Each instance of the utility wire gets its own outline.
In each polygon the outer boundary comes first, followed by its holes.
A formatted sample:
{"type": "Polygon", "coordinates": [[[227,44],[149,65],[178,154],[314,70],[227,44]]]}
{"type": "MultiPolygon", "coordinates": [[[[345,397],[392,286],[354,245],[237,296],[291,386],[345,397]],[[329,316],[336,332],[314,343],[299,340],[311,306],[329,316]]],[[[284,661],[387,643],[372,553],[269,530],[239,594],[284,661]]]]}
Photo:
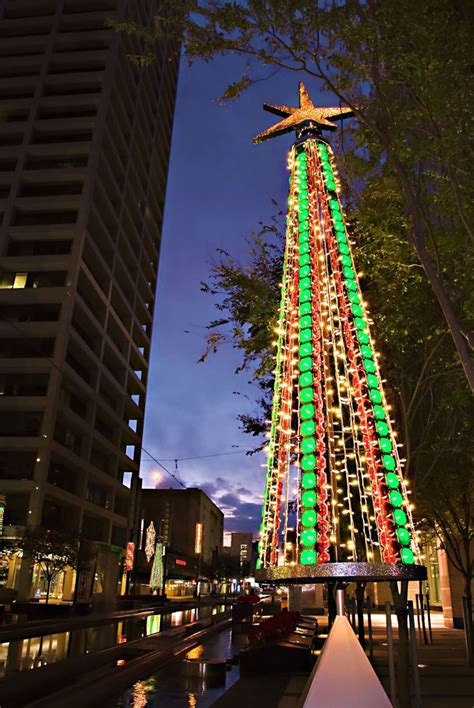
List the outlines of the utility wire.
{"type": "MultiPolygon", "coordinates": [[[[174,462],[185,461],[210,458],[222,456],[241,454],[246,454],[254,451],[252,450],[240,450],[238,451],[224,452],[198,456],[193,457],[171,458],[163,459],[162,462],[174,462]]],[[[142,460],[142,462],[150,462],[153,460],[142,460]]],[[[153,457],[154,462],[155,461],[153,457]]]]}

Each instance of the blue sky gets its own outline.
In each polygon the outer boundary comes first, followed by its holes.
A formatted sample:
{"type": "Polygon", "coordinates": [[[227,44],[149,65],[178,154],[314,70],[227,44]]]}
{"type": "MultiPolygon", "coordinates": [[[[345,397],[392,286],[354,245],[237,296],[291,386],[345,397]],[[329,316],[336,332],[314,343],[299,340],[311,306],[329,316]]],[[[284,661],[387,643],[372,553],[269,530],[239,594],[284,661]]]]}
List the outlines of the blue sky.
{"type": "MultiPolygon", "coordinates": [[[[234,390],[256,399],[258,391],[248,383],[250,375],[233,373],[240,362],[239,355],[229,346],[200,364],[196,363],[204,348],[207,323],[216,316],[213,298],[200,291],[200,282],[207,279],[218,248],[223,248],[244,261],[246,256],[245,236],[274,213],[272,198],[284,205],[287,198],[288,174],[285,163],[292,140],[291,134],[257,146],[252,145],[252,137],[279,119],[262,111],[262,102],[298,105],[298,75],[280,73],[253,86],[237,101],[222,106],[216,101],[229,83],[242,75],[244,68],[240,58],[227,57],[189,67],[182,61],[179,80],[163,232],[145,425],[144,448],[160,460],[209,455],[251,448],[256,441],[239,430],[237,415],[252,409],[252,405],[245,397],[233,395],[234,390]]],[[[179,475],[186,485],[202,487],[226,513],[226,530],[257,530],[260,519],[260,498],[263,493],[265,473],[263,455],[234,454],[179,462],[179,475]]],[[[142,462],[141,472],[145,487],[155,486],[156,463],[142,462]]],[[[329,105],[331,96],[318,94],[317,81],[306,85],[314,99],[329,105]]],[[[158,484],[165,487],[177,485],[164,472],[158,484]]],[[[174,469],[174,462],[165,461],[166,468],[174,469]]]]}

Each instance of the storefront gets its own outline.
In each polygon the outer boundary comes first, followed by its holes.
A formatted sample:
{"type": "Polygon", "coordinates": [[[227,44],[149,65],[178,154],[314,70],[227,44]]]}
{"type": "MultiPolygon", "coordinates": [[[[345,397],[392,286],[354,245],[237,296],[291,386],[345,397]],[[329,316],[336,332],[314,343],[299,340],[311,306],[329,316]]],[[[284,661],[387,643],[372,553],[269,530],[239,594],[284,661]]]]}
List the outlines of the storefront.
{"type": "Polygon", "coordinates": [[[171,598],[182,598],[195,596],[197,591],[197,558],[176,552],[168,549],[165,558],[165,591],[167,596],[171,598]]]}

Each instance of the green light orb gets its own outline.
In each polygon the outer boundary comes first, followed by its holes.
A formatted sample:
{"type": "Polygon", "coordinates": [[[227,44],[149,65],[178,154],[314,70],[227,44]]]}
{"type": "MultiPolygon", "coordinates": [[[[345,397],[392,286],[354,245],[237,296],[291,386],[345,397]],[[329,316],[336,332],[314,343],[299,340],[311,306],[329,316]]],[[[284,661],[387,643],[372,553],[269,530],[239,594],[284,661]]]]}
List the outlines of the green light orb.
{"type": "MultiPolygon", "coordinates": [[[[345,232],[340,232],[340,231],[336,233],[336,239],[338,242],[339,243],[347,243],[347,240],[345,232]]],[[[346,256],[349,260],[350,261],[349,265],[350,265],[352,261],[351,261],[350,257],[346,256]]]]}
{"type": "Polygon", "coordinates": [[[301,444],[301,451],[305,454],[313,453],[316,449],[316,442],[315,438],[311,437],[303,439],[303,440],[301,444]]]}
{"type": "Polygon", "coordinates": [[[316,524],[317,520],[317,516],[316,512],[312,510],[309,510],[302,513],[301,521],[303,526],[307,526],[314,527],[316,524]]]}
{"type": "Polygon", "coordinates": [[[302,359],[299,361],[299,369],[301,372],[310,371],[312,368],[312,362],[313,364],[311,357],[307,357],[302,359]]]}
{"type": "Polygon", "coordinates": [[[302,546],[314,546],[316,542],[317,538],[316,531],[313,529],[304,529],[301,534],[300,539],[302,546]]]}
{"type": "Polygon", "coordinates": [[[361,348],[361,353],[364,358],[373,358],[373,352],[370,346],[366,345],[363,345],[361,348]]]}
{"type": "Polygon", "coordinates": [[[379,383],[378,378],[378,377],[373,374],[368,374],[367,377],[367,382],[370,388],[377,388],[379,383]]]}
{"type": "Polygon", "coordinates": [[[300,255],[299,260],[299,265],[301,266],[305,266],[310,264],[311,259],[309,253],[305,253],[305,254],[300,255]]]}
{"type": "Polygon", "coordinates": [[[395,509],[393,513],[393,517],[396,524],[400,526],[404,526],[407,522],[407,517],[405,513],[402,509],[395,509]]]}
{"type": "Polygon", "coordinates": [[[388,487],[392,489],[396,489],[399,487],[400,483],[398,477],[395,473],[391,472],[390,472],[385,475],[385,479],[388,487]]]}
{"type": "Polygon", "coordinates": [[[312,565],[316,564],[317,560],[317,555],[315,550],[306,549],[301,552],[300,559],[300,563],[304,565],[312,565]]]}
{"type": "Polygon", "coordinates": [[[410,534],[407,528],[398,528],[397,531],[397,536],[400,543],[404,545],[409,545],[410,543],[410,534]]]}
{"type": "Polygon", "coordinates": [[[313,417],[315,412],[315,410],[313,404],[306,404],[300,408],[300,415],[303,420],[307,420],[313,417]]]}
{"type": "Polygon", "coordinates": [[[303,437],[310,436],[314,435],[316,428],[315,423],[313,420],[309,420],[301,424],[301,434],[303,437]]]}
{"type": "Polygon", "coordinates": [[[363,314],[363,309],[358,305],[352,305],[351,308],[352,313],[354,316],[355,317],[361,317],[363,314]]]}
{"type": "Polygon", "coordinates": [[[309,253],[310,249],[310,246],[308,241],[302,243],[300,243],[299,250],[299,251],[301,255],[309,253]]]}
{"type": "Polygon", "coordinates": [[[369,335],[365,332],[358,330],[357,331],[357,338],[360,344],[369,344],[370,340],[369,335]]]}
{"type": "Polygon", "coordinates": [[[383,437],[379,439],[379,445],[382,452],[386,453],[390,453],[392,450],[392,444],[389,438],[383,437]]]}
{"type": "Polygon", "coordinates": [[[311,491],[306,491],[302,493],[301,500],[302,506],[307,508],[309,507],[313,507],[316,505],[317,501],[317,496],[315,492],[310,490],[311,491]]]}
{"type": "Polygon", "coordinates": [[[300,290],[302,291],[311,287],[311,279],[307,277],[306,278],[302,278],[299,283],[300,290]]]}
{"type": "Polygon", "coordinates": [[[360,297],[358,293],[356,292],[350,292],[348,295],[349,301],[353,304],[359,304],[360,302],[360,297]]]}
{"type": "Polygon", "coordinates": [[[355,274],[353,269],[351,268],[353,267],[344,267],[343,270],[344,276],[348,279],[353,279],[355,278],[355,274]]]}
{"type": "Polygon", "coordinates": [[[299,268],[299,275],[300,279],[302,279],[310,276],[311,274],[311,269],[309,265],[305,265],[305,266],[299,268]]]}
{"type": "Polygon", "coordinates": [[[388,426],[384,421],[376,421],[376,429],[378,434],[382,436],[384,436],[388,435],[389,431],[388,426]]]}
{"type": "Polygon", "coordinates": [[[309,231],[307,230],[305,230],[299,233],[299,240],[300,244],[302,244],[309,241],[309,231]]]}
{"type": "Polygon", "coordinates": [[[396,467],[396,463],[395,458],[391,455],[383,455],[382,459],[382,463],[384,467],[384,468],[390,471],[394,470],[396,467]]]}
{"type": "Polygon", "coordinates": [[[341,264],[344,266],[350,267],[351,265],[351,260],[350,256],[342,256],[341,259],[341,264]]]}
{"type": "Polygon", "coordinates": [[[339,248],[340,253],[347,255],[350,253],[348,246],[345,244],[341,244],[339,248]]]}
{"type": "Polygon", "coordinates": [[[385,420],[385,412],[382,406],[378,405],[375,405],[373,409],[374,417],[378,420],[385,420]]]}
{"type": "Polygon", "coordinates": [[[305,302],[300,305],[299,309],[299,313],[301,316],[309,314],[312,312],[312,307],[311,302],[305,302]]]}
{"type": "Polygon", "coordinates": [[[299,299],[300,303],[305,302],[307,302],[311,300],[311,291],[308,289],[304,289],[306,290],[302,290],[299,294],[299,299]]]}
{"type": "Polygon", "coordinates": [[[305,231],[308,231],[309,229],[309,223],[307,219],[303,219],[305,220],[300,221],[298,229],[300,234],[305,231]]]}
{"type": "Polygon", "coordinates": [[[314,455],[310,454],[308,455],[304,455],[301,459],[301,466],[304,471],[311,471],[315,469],[316,465],[316,458],[314,455]]]}
{"type": "Polygon", "coordinates": [[[306,329],[300,330],[299,337],[299,341],[303,343],[305,342],[309,342],[312,338],[312,332],[310,328],[306,329]]]}
{"type": "Polygon", "coordinates": [[[309,370],[308,372],[301,374],[299,378],[299,386],[302,388],[309,386],[311,386],[313,382],[313,375],[309,370]]]}
{"type": "Polygon", "coordinates": [[[312,326],[312,318],[309,316],[305,316],[300,318],[299,324],[301,329],[304,330],[302,329],[308,328],[312,326]]]}
{"type": "Polygon", "coordinates": [[[410,548],[402,548],[401,551],[401,559],[402,563],[409,564],[413,564],[414,562],[414,555],[410,548]]]}
{"type": "Polygon", "coordinates": [[[303,358],[308,356],[311,355],[312,351],[312,346],[311,342],[306,342],[300,346],[299,349],[299,356],[303,358]]]}
{"type": "Polygon", "coordinates": [[[363,319],[359,317],[356,317],[354,321],[354,323],[355,327],[359,330],[364,330],[365,328],[365,323],[363,319]]]}
{"type": "Polygon", "coordinates": [[[370,359],[364,359],[363,362],[363,366],[366,372],[372,373],[376,371],[375,362],[370,359]]]}
{"type": "Polygon", "coordinates": [[[300,392],[299,397],[301,402],[304,403],[308,403],[313,401],[314,396],[314,392],[312,388],[308,387],[309,388],[300,389],[300,392]]]}
{"type": "Polygon", "coordinates": [[[354,280],[347,280],[346,282],[346,286],[349,291],[355,291],[357,290],[357,286],[354,280]]]}
{"type": "Polygon", "coordinates": [[[403,499],[402,494],[398,491],[395,490],[390,492],[389,496],[390,502],[394,507],[399,507],[402,505],[403,499]]]}
{"type": "Polygon", "coordinates": [[[303,488],[306,489],[311,489],[315,488],[316,484],[316,475],[312,472],[307,472],[302,475],[301,482],[303,488]]]}

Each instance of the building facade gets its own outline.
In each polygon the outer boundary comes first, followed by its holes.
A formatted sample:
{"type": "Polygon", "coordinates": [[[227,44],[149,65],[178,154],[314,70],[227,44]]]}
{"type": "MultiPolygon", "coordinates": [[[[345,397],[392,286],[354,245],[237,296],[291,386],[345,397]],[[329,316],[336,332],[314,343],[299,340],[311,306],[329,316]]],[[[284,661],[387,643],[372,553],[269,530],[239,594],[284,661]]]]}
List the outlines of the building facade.
{"type": "MultiPolygon", "coordinates": [[[[166,548],[164,561],[165,571],[166,593],[170,596],[187,596],[201,592],[209,592],[214,571],[217,566],[217,561],[222,553],[224,514],[202,490],[195,488],[186,489],[144,489],[141,493],[141,549],[146,545],[146,531],[152,521],[158,538],[166,548]],[[202,588],[197,587],[200,582],[202,588]]],[[[147,562],[142,551],[137,557],[137,578],[142,585],[147,585],[152,561],[147,562]]]]}
{"type": "Polygon", "coordinates": [[[108,18],[129,19],[147,25],[158,10],[157,0],[0,0],[0,492],[5,495],[4,534],[17,535],[25,525],[61,529],[100,545],[101,554],[121,553],[135,521],[134,503],[136,498],[165,191],[179,60],[178,48],[166,40],[156,43],[156,60],[146,68],[133,65],[128,55],[141,52],[140,42],[107,27],[108,18]]]}

